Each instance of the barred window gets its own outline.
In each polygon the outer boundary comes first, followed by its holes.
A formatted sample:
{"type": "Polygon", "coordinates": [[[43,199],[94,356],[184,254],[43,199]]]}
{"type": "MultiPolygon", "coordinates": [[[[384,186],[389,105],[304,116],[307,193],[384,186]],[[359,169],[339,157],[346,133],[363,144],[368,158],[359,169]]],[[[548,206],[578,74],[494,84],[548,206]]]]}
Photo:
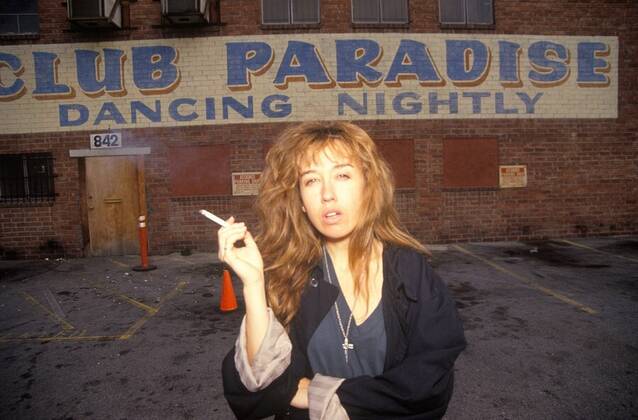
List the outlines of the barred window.
{"type": "Polygon", "coordinates": [[[37,0],[0,0],[0,35],[6,35],[35,34],[39,33],[39,21],[37,0]]]}
{"type": "Polygon", "coordinates": [[[443,24],[467,26],[478,25],[491,25],[494,23],[493,12],[493,0],[439,0],[439,8],[440,22],[443,24]]]}
{"type": "Polygon", "coordinates": [[[265,24],[306,24],[319,23],[319,0],[262,0],[262,22],[265,24]]]}
{"type": "Polygon", "coordinates": [[[32,154],[0,155],[0,202],[7,203],[54,201],[55,195],[53,177],[53,159],[50,153],[38,153],[32,154]]]}
{"type": "Polygon", "coordinates": [[[408,23],[408,0],[352,0],[352,17],[353,23],[408,23]]]}

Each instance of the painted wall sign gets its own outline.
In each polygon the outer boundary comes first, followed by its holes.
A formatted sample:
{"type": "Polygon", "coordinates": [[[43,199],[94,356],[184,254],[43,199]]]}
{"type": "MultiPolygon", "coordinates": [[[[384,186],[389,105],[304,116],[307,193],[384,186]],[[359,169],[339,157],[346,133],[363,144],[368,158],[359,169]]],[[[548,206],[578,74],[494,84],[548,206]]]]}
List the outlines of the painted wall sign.
{"type": "Polygon", "coordinates": [[[527,165],[500,165],[499,168],[499,184],[500,188],[519,188],[527,186],[527,165]]]}
{"type": "Polygon", "coordinates": [[[261,172],[233,172],[232,175],[232,192],[233,196],[250,196],[258,194],[258,189],[261,176],[261,172]]]}
{"type": "Polygon", "coordinates": [[[0,122],[1,133],[12,133],[234,123],[293,121],[317,119],[562,118],[616,118],[618,90],[618,37],[596,37],[449,34],[330,34],[245,37],[220,37],[111,42],[106,43],[0,46],[0,110],[5,117],[0,122]]]}

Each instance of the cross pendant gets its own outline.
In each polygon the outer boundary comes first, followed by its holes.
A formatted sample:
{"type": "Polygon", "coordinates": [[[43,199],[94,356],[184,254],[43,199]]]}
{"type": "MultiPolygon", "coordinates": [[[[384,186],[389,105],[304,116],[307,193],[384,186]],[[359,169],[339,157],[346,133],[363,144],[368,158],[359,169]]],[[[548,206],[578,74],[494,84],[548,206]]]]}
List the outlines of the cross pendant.
{"type": "Polygon", "coordinates": [[[348,363],[348,350],[353,350],[354,347],[352,343],[349,343],[348,339],[349,338],[345,337],[343,342],[342,347],[344,350],[344,354],[346,363],[348,363]]]}

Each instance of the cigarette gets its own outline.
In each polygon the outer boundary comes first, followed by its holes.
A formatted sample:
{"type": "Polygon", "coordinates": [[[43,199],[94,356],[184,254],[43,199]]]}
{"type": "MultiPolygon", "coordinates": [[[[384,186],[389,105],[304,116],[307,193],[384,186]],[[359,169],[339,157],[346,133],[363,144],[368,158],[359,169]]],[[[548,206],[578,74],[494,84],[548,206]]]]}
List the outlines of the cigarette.
{"type": "Polygon", "coordinates": [[[202,209],[198,212],[210,220],[214,222],[223,227],[228,227],[229,225],[224,220],[210,212],[206,210],[202,209]]]}

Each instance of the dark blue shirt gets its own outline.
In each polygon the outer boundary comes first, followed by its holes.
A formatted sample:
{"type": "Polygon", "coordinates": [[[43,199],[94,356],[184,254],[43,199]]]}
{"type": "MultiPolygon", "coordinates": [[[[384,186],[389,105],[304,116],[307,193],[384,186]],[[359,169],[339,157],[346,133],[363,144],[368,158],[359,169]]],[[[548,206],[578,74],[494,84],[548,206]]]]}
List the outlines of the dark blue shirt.
{"type": "MultiPolygon", "coordinates": [[[[387,341],[383,313],[382,304],[380,301],[375,309],[361,325],[357,325],[353,318],[348,335],[348,341],[353,344],[353,349],[348,350],[348,362],[346,363],[343,346],[344,338],[336,313],[334,305],[321,322],[311,338],[307,350],[309,359],[313,372],[340,378],[350,378],[364,375],[375,376],[383,372],[387,341]]],[[[346,331],[351,311],[340,289],[337,301],[336,300],[344,331],[346,331]]],[[[329,256],[326,252],[328,269],[334,286],[339,287],[335,269],[329,256]]],[[[324,275],[324,281],[328,281],[328,276],[324,275]]]]}

